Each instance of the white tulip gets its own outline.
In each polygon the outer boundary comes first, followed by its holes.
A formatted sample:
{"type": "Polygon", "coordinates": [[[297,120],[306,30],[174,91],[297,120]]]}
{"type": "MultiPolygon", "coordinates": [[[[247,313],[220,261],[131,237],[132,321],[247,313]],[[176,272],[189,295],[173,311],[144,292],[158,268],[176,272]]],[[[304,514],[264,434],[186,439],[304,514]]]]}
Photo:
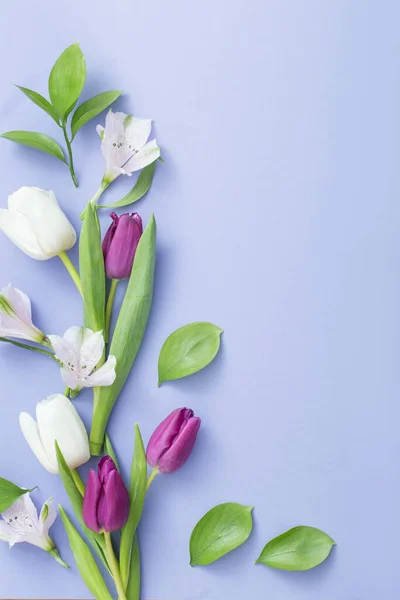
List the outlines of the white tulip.
{"type": "Polygon", "coordinates": [[[103,181],[110,183],[114,180],[121,174],[130,176],[134,172],[144,168],[159,158],[160,154],[160,150],[155,139],[149,142],[147,142],[151,129],[152,121],[149,119],[139,119],[127,114],[110,110],[107,115],[105,124],[105,128],[98,124],[96,129],[102,140],[102,149],[103,155],[106,161],[106,172],[103,181]]]}
{"type": "Polygon", "coordinates": [[[59,255],[72,247],[76,241],[76,232],[59,206],[53,191],[47,191],[34,187],[22,187],[8,197],[8,209],[0,209],[0,229],[8,236],[10,240],[29,256],[38,260],[45,260],[59,255]]]}
{"type": "Polygon", "coordinates": [[[45,337],[43,333],[33,325],[31,311],[31,305],[29,297],[24,293],[16,288],[13,288],[10,284],[0,291],[0,337],[7,337],[23,339],[42,343],[45,337]]]}
{"type": "Polygon", "coordinates": [[[21,413],[19,419],[22,432],[31,449],[39,461],[50,473],[58,474],[58,467],[55,446],[56,440],[70,469],[75,469],[89,460],[90,456],[89,444],[86,429],[78,413],[70,400],[61,394],[55,394],[38,403],[36,409],[37,422],[27,413],[21,413]]]}

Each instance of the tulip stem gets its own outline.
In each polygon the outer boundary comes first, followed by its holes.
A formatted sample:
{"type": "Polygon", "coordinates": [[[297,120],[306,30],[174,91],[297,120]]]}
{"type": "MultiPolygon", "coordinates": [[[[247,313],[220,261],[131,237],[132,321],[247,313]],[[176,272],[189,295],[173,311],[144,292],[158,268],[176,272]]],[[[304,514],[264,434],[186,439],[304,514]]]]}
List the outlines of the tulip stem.
{"type": "Polygon", "coordinates": [[[67,147],[69,159],[69,164],[68,164],[71,176],[74,183],[75,187],[79,186],[75,173],[74,169],[71,143],[68,137],[67,129],[66,128],[66,122],[63,122],[62,128],[64,136],[64,137],[67,147]]]}
{"type": "Polygon", "coordinates": [[[77,470],[75,469],[71,469],[71,475],[73,479],[75,484],[82,496],[84,496],[85,492],[85,485],[77,470]]]}
{"type": "Polygon", "coordinates": [[[147,492],[155,478],[159,473],[159,469],[158,467],[154,467],[148,478],[147,483],[147,492]]]}
{"type": "Polygon", "coordinates": [[[82,286],[80,276],[72,262],[64,250],[58,255],[71,277],[82,297],[83,293],[82,286]]]}
{"type": "Polygon", "coordinates": [[[117,286],[120,281],[116,279],[112,279],[110,288],[106,307],[105,320],[105,343],[108,343],[109,339],[109,335],[111,319],[112,313],[115,297],[117,286]]]}
{"type": "Polygon", "coordinates": [[[111,535],[109,532],[104,532],[105,542],[106,546],[106,550],[108,561],[118,594],[119,600],[126,600],[125,590],[121,578],[119,565],[114,552],[112,544],[111,535]]]}

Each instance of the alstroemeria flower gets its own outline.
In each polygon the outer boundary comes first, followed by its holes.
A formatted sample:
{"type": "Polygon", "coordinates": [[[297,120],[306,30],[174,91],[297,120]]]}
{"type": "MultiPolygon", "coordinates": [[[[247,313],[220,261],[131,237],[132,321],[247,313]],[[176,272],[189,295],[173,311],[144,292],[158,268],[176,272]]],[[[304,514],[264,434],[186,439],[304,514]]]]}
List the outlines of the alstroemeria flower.
{"type": "Polygon", "coordinates": [[[160,150],[155,139],[147,143],[150,134],[152,122],[150,119],[139,119],[121,112],[114,113],[111,109],[107,115],[104,128],[99,124],[96,129],[102,140],[102,152],[106,162],[106,171],[104,177],[104,181],[110,183],[122,174],[130,176],[134,172],[144,168],[159,158],[160,154],[160,150]]]}
{"type": "Polygon", "coordinates": [[[96,368],[102,357],[105,345],[102,331],[94,332],[90,329],[82,327],[73,326],[66,331],[63,337],[55,335],[49,335],[48,338],[54,350],[57,359],[61,365],[61,375],[64,382],[71,390],[78,391],[85,387],[109,386],[114,383],[116,376],[115,368],[116,364],[116,356],[110,355],[105,363],[96,370],[96,368]]]}
{"type": "Polygon", "coordinates": [[[33,325],[32,320],[30,299],[24,292],[12,287],[10,283],[9,285],[2,289],[0,293],[0,337],[8,337],[28,340],[40,343],[43,342],[45,336],[40,330],[33,325]]]}

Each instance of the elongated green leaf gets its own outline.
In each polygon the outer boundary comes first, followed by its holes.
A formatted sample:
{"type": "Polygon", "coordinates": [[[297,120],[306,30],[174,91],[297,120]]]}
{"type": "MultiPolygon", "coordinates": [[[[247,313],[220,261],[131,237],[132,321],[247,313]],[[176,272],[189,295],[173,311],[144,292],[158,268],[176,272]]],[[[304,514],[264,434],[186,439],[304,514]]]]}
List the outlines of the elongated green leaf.
{"type": "Polygon", "coordinates": [[[120,471],[120,470],[117,457],[115,451],[113,447],[110,439],[107,433],[106,433],[105,437],[104,448],[104,454],[110,456],[113,460],[118,470],[120,471]]]}
{"type": "Polygon", "coordinates": [[[71,522],[60,504],[58,509],[68,536],[71,549],[80,573],[83,580],[90,591],[97,600],[113,600],[110,594],[89,548],[71,522]]]}
{"type": "Polygon", "coordinates": [[[97,213],[94,209],[91,203],[89,203],[86,212],[82,227],[80,239],[79,250],[80,273],[82,282],[84,305],[84,326],[96,331],[104,330],[105,324],[105,277],[104,260],[101,245],[101,236],[97,213]]]}
{"type": "Polygon", "coordinates": [[[195,322],[182,327],[170,335],[165,342],[161,350],[158,363],[158,372],[159,378],[158,385],[165,381],[179,379],[197,372],[209,364],[214,358],[218,352],[220,345],[220,337],[223,330],[213,324],[205,322],[195,322]]]}
{"type": "Polygon", "coordinates": [[[32,492],[32,489],[23,489],[19,487],[13,483],[5,479],[0,477],[0,513],[6,510],[12,506],[16,500],[23,495],[28,492],[32,492]]]}
{"type": "Polygon", "coordinates": [[[84,522],[82,513],[83,499],[82,495],[76,485],[73,478],[70,470],[56,441],[56,453],[59,471],[65,490],[68,496],[73,510],[79,524],[87,537],[93,548],[108,570],[109,570],[108,562],[106,556],[106,551],[104,537],[94,532],[87,528],[84,522]]]}
{"type": "Polygon", "coordinates": [[[0,137],[7,139],[16,143],[40,150],[57,158],[66,164],[66,161],[61,147],[55,140],[48,136],[37,132],[19,130],[3,133],[0,137]]]}
{"type": "Polygon", "coordinates": [[[130,569],[132,546],[133,539],[141,518],[146,494],[147,482],[147,460],[142,438],[138,424],[135,424],[135,445],[131,468],[130,485],[129,491],[130,495],[130,511],[128,520],[123,529],[121,534],[120,555],[120,560],[121,576],[124,587],[128,584],[130,569]]]}
{"type": "Polygon", "coordinates": [[[38,106],[53,118],[56,123],[59,124],[59,118],[56,112],[50,102],[40,94],[34,91],[29,89],[22,86],[16,85],[16,87],[22,91],[32,102],[38,106]]]}
{"type": "Polygon", "coordinates": [[[107,205],[97,205],[97,209],[108,208],[106,209],[123,207],[134,203],[141,199],[149,190],[152,184],[154,174],[157,160],[153,162],[142,170],[135,185],[130,192],[129,192],[120,200],[114,203],[107,205]]]}
{"type": "Polygon", "coordinates": [[[99,114],[116,100],[123,92],[119,90],[110,91],[104,92],[96,96],[81,104],[76,110],[72,117],[71,123],[72,139],[73,139],[78,131],[89,121],[99,114]]]}
{"type": "Polygon", "coordinates": [[[156,223],[152,214],[139,242],[136,252],[134,263],[129,282],[116,325],[109,352],[116,357],[117,364],[116,371],[116,380],[111,386],[101,387],[93,418],[90,440],[92,455],[99,455],[103,444],[105,432],[109,416],[132,367],[144,336],[152,301],[156,244],[156,223]]]}
{"type": "Polygon", "coordinates": [[[128,583],[126,591],[126,596],[127,600],[139,600],[140,598],[141,577],[140,554],[140,550],[137,532],[134,537],[132,549],[131,558],[130,574],[128,583]]]}
{"type": "Polygon", "coordinates": [[[324,561],[328,557],[335,542],[325,533],[317,528],[306,526],[299,526],[291,529],[267,543],[260,556],[256,562],[278,569],[292,571],[299,571],[308,570],[315,567],[324,561]]]}
{"type": "Polygon", "coordinates": [[[226,554],[230,552],[245,542],[248,538],[252,530],[252,517],[251,512],[253,507],[248,507],[234,503],[226,503],[217,506],[210,510],[198,523],[193,530],[190,541],[190,562],[191,566],[200,565],[206,565],[214,562],[226,554]]]}
{"type": "Polygon", "coordinates": [[[64,121],[73,109],[82,91],[86,77],[86,65],[84,57],[78,43],[70,46],[63,52],[54,65],[49,76],[49,93],[51,102],[59,117],[64,121]]]}

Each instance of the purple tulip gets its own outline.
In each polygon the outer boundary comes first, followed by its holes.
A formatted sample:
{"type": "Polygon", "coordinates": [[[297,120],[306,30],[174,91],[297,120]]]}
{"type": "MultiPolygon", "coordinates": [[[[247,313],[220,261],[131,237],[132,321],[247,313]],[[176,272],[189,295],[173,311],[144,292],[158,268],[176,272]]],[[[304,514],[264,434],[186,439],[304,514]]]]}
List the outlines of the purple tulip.
{"type": "Polygon", "coordinates": [[[85,523],[88,528],[98,533],[102,531],[109,532],[115,531],[121,529],[127,521],[129,514],[130,504],[129,495],[121,476],[116,467],[114,462],[110,456],[104,456],[99,462],[97,474],[92,468],[90,471],[83,501],[83,518],[85,523]]]}
{"type": "Polygon", "coordinates": [[[131,272],[137,247],[143,230],[142,221],[141,217],[136,213],[130,214],[126,213],[118,217],[114,212],[110,214],[113,221],[106,233],[102,244],[102,248],[105,261],[105,268],[107,277],[118,280],[128,278],[131,272]]]}
{"type": "Polygon", "coordinates": [[[147,449],[147,461],[153,468],[157,466],[160,473],[170,473],[179,469],[188,459],[194,446],[201,422],[200,418],[194,416],[194,412],[190,409],[184,408],[174,410],[157,428],[150,439],[147,449]]]}

